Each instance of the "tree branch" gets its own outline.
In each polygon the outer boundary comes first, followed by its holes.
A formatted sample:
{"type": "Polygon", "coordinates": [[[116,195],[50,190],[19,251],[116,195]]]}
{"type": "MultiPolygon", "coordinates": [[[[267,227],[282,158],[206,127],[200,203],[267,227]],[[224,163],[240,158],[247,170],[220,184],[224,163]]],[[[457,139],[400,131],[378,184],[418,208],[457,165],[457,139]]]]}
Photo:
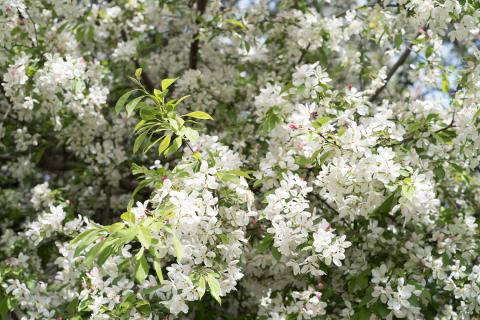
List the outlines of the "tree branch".
{"type": "Polygon", "coordinates": [[[302,48],[301,55],[298,60],[297,63],[297,65],[301,63],[309,49],[311,45],[311,43],[308,43],[307,47],[303,49],[302,48]]]}
{"type": "MultiPolygon", "coordinates": [[[[192,69],[197,69],[198,61],[198,56],[200,44],[199,36],[199,32],[196,32],[193,37],[193,40],[190,46],[189,59],[189,68],[192,69]]],[[[197,10],[198,14],[196,19],[195,22],[197,26],[200,24],[200,17],[202,16],[206,9],[206,7],[208,0],[198,0],[197,3],[197,10]]]]}
{"type": "Polygon", "coordinates": [[[334,208],[329,204],[328,203],[328,202],[319,195],[318,194],[317,199],[330,210],[336,214],[338,216],[340,216],[340,212],[334,208]]]}
{"type": "Polygon", "coordinates": [[[38,33],[35,21],[34,21],[27,8],[25,8],[25,12],[27,15],[33,26],[35,39],[35,42],[34,46],[38,46],[38,33]]]}
{"type": "MultiPolygon", "coordinates": [[[[373,95],[369,98],[369,101],[372,102],[378,98],[378,97],[386,87],[388,83],[393,76],[400,67],[404,64],[411,53],[413,45],[411,41],[399,57],[398,59],[389,71],[385,80],[385,83],[375,91],[373,95]]],[[[421,33],[422,32],[418,32],[415,38],[416,39],[421,33]]]]}
{"type": "MultiPolygon", "coordinates": [[[[378,4],[380,5],[379,2],[381,1],[377,1],[376,3],[364,5],[359,6],[355,8],[350,8],[339,13],[335,15],[335,18],[340,18],[344,16],[350,11],[355,11],[360,10],[366,8],[373,7],[378,4]]],[[[381,7],[388,8],[386,7],[395,8],[399,6],[399,5],[395,3],[393,4],[388,4],[381,7]]]]}

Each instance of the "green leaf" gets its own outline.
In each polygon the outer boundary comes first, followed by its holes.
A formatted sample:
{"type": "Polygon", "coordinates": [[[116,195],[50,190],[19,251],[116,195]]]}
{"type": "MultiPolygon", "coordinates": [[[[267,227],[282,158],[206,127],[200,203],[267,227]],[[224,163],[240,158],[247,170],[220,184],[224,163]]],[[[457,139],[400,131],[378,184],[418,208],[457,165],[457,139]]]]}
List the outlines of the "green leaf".
{"type": "Polygon", "coordinates": [[[136,236],[138,232],[138,229],[136,228],[126,228],[128,229],[124,229],[120,230],[113,235],[123,242],[124,243],[128,243],[132,241],[136,236]]]}
{"type": "Polygon", "coordinates": [[[173,132],[177,132],[179,129],[179,125],[177,121],[175,120],[177,119],[169,118],[168,121],[170,125],[170,127],[175,131],[173,132]]]}
{"type": "Polygon", "coordinates": [[[283,121],[282,117],[278,115],[274,112],[272,110],[268,111],[261,125],[261,129],[265,132],[267,133],[271,131],[279,124],[283,121]]]}
{"type": "Polygon", "coordinates": [[[464,169],[459,165],[455,163],[451,162],[449,162],[450,164],[456,172],[461,173],[465,172],[464,171],[464,169]]]}
{"type": "Polygon", "coordinates": [[[137,261],[137,263],[135,269],[135,279],[136,279],[138,283],[142,284],[148,275],[149,271],[149,267],[146,258],[142,255],[137,261]]]}
{"type": "Polygon", "coordinates": [[[162,80],[161,85],[163,91],[167,90],[178,78],[174,78],[176,79],[166,79],[162,80]]]}
{"type": "Polygon", "coordinates": [[[357,291],[361,291],[365,290],[368,286],[368,275],[365,273],[361,273],[354,275],[354,278],[350,279],[348,282],[348,289],[350,293],[353,293],[357,291]]]}
{"type": "Polygon", "coordinates": [[[479,119],[480,115],[480,108],[479,108],[474,115],[471,120],[471,123],[474,124],[475,124],[475,123],[478,117],[479,119]]]}
{"type": "Polygon", "coordinates": [[[0,299],[0,319],[4,319],[4,317],[8,312],[9,311],[8,304],[8,297],[6,296],[2,296],[0,299]]]}
{"type": "Polygon", "coordinates": [[[445,176],[445,171],[441,165],[434,167],[433,171],[435,175],[438,180],[442,180],[445,176]]]}
{"type": "Polygon", "coordinates": [[[187,127],[185,129],[185,136],[188,140],[192,142],[196,142],[197,141],[199,137],[199,133],[195,130],[191,128],[187,127]]]}
{"type": "Polygon", "coordinates": [[[401,45],[403,41],[403,40],[401,32],[398,32],[395,37],[394,40],[394,44],[395,48],[399,49],[401,45]]]}
{"type": "Polygon", "coordinates": [[[221,290],[220,285],[218,281],[211,272],[207,274],[207,279],[206,279],[208,284],[210,293],[215,300],[217,300],[218,303],[221,304],[221,299],[220,294],[221,296],[221,290]]]}
{"type": "Polygon", "coordinates": [[[173,232],[172,237],[173,237],[172,240],[175,254],[178,264],[179,262],[180,264],[183,257],[184,251],[183,247],[181,243],[175,234],[173,232]]]}
{"type": "Polygon", "coordinates": [[[84,299],[86,300],[81,300],[78,305],[77,310],[79,312],[81,312],[87,310],[87,309],[92,302],[92,300],[90,299],[84,299]]]}
{"type": "Polygon", "coordinates": [[[323,164],[331,157],[335,154],[334,150],[328,150],[322,154],[318,160],[318,162],[320,165],[323,164]]]}
{"type": "Polygon", "coordinates": [[[126,106],[127,116],[130,116],[131,114],[135,109],[138,104],[144,97],[145,96],[141,96],[139,97],[138,97],[129,102],[126,106]]]}
{"type": "Polygon", "coordinates": [[[120,113],[120,112],[128,99],[131,96],[132,92],[133,91],[129,91],[122,95],[118,100],[115,106],[115,111],[117,114],[120,113]]]}
{"type": "Polygon", "coordinates": [[[316,118],[315,121],[312,122],[312,125],[316,128],[320,128],[332,120],[332,118],[327,116],[320,116],[316,118]]]}
{"type": "Polygon", "coordinates": [[[136,223],[135,222],[135,218],[134,214],[130,211],[126,211],[128,212],[121,213],[123,214],[119,217],[123,220],[132,224],[136,223]]]}
{"type": "Polygon", "coordinates": [[[148,131],[145,131],[145,132],[138,136],[135,140],[133,148],[133,153],[136,153],[144,141],[148,133],[148,131]]]}
{"type": "Polygon", "coordinates": [[[433,47],[429,46],[428,46],[425,51],[425,55],[427,59],[432,55],[434,51],[433,47]]]}
{"type": "Polygon", "coordinates": [[[448,93],[450,84],[449,83],[448,77],[446,73],[443,73],[442,75],[441,88],[444,93],[448,93]]]}
{"type": "Polygon", "coordinates": [[[135,72],[135,76],[137,80],[140,80],[142,72],[142,68],[137,68],[135,72]]]}
{"type": "Polygon", "coordinates": [[[146,316],[150,314],[151,312],[151,307],[150,303],[146,300],[140,300],[142,301],[138,301],[135,305],[135,307],[141,314],[146,316]]]}
{"type": "Polygon", "coordinates": [[[81,233],[76,237],[70,241],[70,245],[73,245],[80,242],[84,239],[90,235],[94,234],[92,233],[97,233],[100,231],[97,229],[89,229],[82,233],[81,233]]]}
{"type": "Polygon", "coordinates": [[[281,254],[278,249],[274,246],[272,246],[271,249],[272,254],[274,258],[278,261],[281,259],[281,254]]]}
{"type": "Polygon", "coordinates": [[[159,145],[158,152],[160,156],[166,149],[167,149],[170,144],[172,135],[173,134],[169,133],[163,139],[159,145]]]}
{"type": "Polygon", "coordinates": [[[134,132],[135,132],[142,128],[143,126],[146,122],[145,120],[140,120],[136,125],[134,128],[134,132]]]}
{"type": "Polygon", "coordinates": [[[176,101],[174,105],[175,105],[175,107],[186,99],[190,97],[190,95],[185,95],[187,96],[184,96],[177,100],[176,101]]]}
{"type": "Polygon", "coordinates": [[[253,179],[252,178],[249,174],[249,172],[247,172],[239,170],[230,170],[226,171],[221,171],[221,173],[228,174],[232,174],[237,176],[241,176],[249,179],[253,179]]]}
{"type": "Polygon", "coordinates": [[[358,319],[359,320],[369,320],[371,315],[371,313],[368,309],[364,308],[362,308],[356,315],[358,319]]]}
{"type": "Polygon", "coordinates": [[[137,235],[137,237],[141,244],[148,250],[151,244],[152,238],[150,230],[145,227],[142,226],[138,226],[139,231],[137,235]]]}
{"type": "Polygon", "coordinates": [[[227,19],[224,21],[232,25],[240,27],[242,29],[246,29],[246,27],[241,21],[234,19],[227,19]]]}
{"type": "Polygon", "coordinates": [[[116,239],[112,241],[108,241],[106,246],[101,249],[96,260],[97,265],[100,267],[104,264],[109,257],[116,252],[115,244],[116,245],[121,244],[121,240],[116,239]]]}
{"type": "Polygon", "coordinates": [[[159,263],[158,258],[155,258],[154,262],[153,263],[155,272],[156,272],[157,277],[159,280],[160,284],[163,284],[164,280],[163,277],[163,273],[162,271],[160,261],[159,263]]]}
{"type": "Polygon", "coordinates": [[[145,154],[155,145],[163,139],[163,137],[161,137],[159,138],[153,142],[151,144],[149,141],[149,145],[145,148],[144,147],[143,154],[145,154]]]}
{"type": "Polygon", "coordinates": [[[386,319],[386,317],[390,314],[390,310],[383,304],[379,300],[375,302],[372,307],[373,312],[382,319],[386,319]]]}
{"type": "Polygon", "coordinates": [[[100,251],[107,245],[107,241],[103,240],[104,241],[101,241],[92,247],[86,255],[85,260],[85,262],[84,262],[88,269],[91,269],[93,265],[93,262],[97,256],[100,251]]]}
{"type": "Polygon", "coordinates": [[[269,234],[267,234],[259,243],[257,246],[257,251],[261,253],[265,252],[273,245],[274,241],[273,237],[269,234]]]}
{"type": "Polygon", "coordinates": [[[181,146],[183,141],[181,137],[177,137],[173,142],[170,147],[166,150],[165,151],[165,155],[172,154],[176,152],[181,146]]]}
{"type": "Polygon", "coordinates": [[[388,214],[398,202],[398,197],[397,192],[394,192],[386,198],[383,203],[372,212],[372,215],[383,214],[388,214]]]}
{"type": "Polygon", "coordinates": [[[193,118],[200,119],[213,120],[213,119],[208,113],[201,111],[195,111],[184,115],[185,116],[191,117],[193,118]]]}
{"type": "Polygon", "coordinates": [[[91,233],[77,243],[77,246],[74,252],[74,256],[78,256],[85,248],[97,239],[99,235],[98,231],[98,229],[96,233],[91,233]]]}
{"type": "Polygon", "coordinates": [[[200,299],[202,298],[206,291],[206,282],[204,277],[202,275],[199,279],[197,287],[197,291],[200,299]]]}
{"type": "Polygon", "coordinates": [[[365,295],[363,297],[360,303],[360,306],[362,306],[366,305],[373,299],[372,294],[373,290],[374,291],[372,287],[368,287],[365,291],[365,295]]]}
{"type": "MultiPolygon", "coordinates": [[[[140,118],[145,121],[155,120],[156,116],[158,115],[159,111],[158,107],[150,106],[145,106],[145,105],[141,108],[140,113],[140,118]]],[[[150,125],[152,124],[150,123],[149,123],[150,125]]]]}

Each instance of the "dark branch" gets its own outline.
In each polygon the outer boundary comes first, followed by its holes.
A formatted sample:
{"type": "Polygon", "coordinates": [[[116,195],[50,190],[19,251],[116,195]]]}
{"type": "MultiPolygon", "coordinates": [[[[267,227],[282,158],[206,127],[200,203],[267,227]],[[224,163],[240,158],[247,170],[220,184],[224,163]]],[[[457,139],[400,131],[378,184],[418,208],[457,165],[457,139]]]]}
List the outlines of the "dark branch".
{"type": "MultiPolygon", "coordinates": [[[[193,37],[193,40],[190,46],[189,59],[189,68],[192,69],[197,69],[198,61],[198,56],[200,44],[199,36],[199,32],[196,32],[193,37]]],[[[206,7],[208,0],[198,0],[197,3],[197,10],[198,14],[195,22],[197,26],[201,23],[200,17],[202,16],[206,9],[206,7]]]]}
{"type": "MultiPolygon", "coordinates": [[[[393,76],[400,67],[404,64],[411,53],[413,45],[411,41],[399,57],[398,59],[389,71],[385,80],[385,83],[375,91],[373,95],[369,98],[369,101],[372,102],[378,98],[378,97],[386,87],[388,83],[393,76]]],[[[422,33],[420,32],[416,35],[415,39],[422,33]]]]}
{"type": "Polygon", "coordinates": [[[329,204],[328,203],[328,202],[319,195],[317,197],[319,201],[338,216],[340,216],[340,215],[339,211],[334,208],[329,204]]]}
{"type": "Polygon", "coordinates": [[[307,47],[303,49],[302,50],[301,55],[298,60],[297,63],[298,64],[300,64],[304,58],[309,49],[311,45],[311,43],[308,43],[307,47]]]}

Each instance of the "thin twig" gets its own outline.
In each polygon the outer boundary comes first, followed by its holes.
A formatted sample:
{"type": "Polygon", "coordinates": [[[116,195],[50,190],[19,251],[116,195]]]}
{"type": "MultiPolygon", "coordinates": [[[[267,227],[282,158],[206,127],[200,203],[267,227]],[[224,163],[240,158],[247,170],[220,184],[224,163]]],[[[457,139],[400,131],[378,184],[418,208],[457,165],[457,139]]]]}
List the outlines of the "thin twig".
{"type": "Polygon", "coordinates": [[[186,144],[191,151],[192,153],[196,153],[195,152],[188,141],[186,141],[186,144]]]}
{"type": "Polygon", "coordinates": [[[25,8],[25,11],[29,19],[32,23],[34,30],[35,37],[35,41],[34,46],[37,46],[38,44],[38,33],[36,25],[34,21],[27,8],[25,8]]]}
{"type": "Polygon", "coordinates": [[[302,50],[301,55],[298,60],[297,63],[297,65],[301,63],[309,49],[311,45],[311,43],[308,43],[307,47],[303,49],[302,50]]]}
{"type": "Polygon", "coordinates": [[[438,133],[449,129],[453,127],[454,127],[455,117],[455,111],[456,113],[455,108],[453,111],[452,118],[451,122],[446,127],[439,129],[435,131],[434,132],[434,133],[438,133]]]}
{"type": "Polygon", "coordinates": [[[323,204],[329,209],[335,213],[340,216],[340,215],[339,211],[338,211],[330,205],[329,205],[327,201],[320,196],[318,194],[318,197],[317,197],[322,204],[323,204]]]}
{"type": "Polygon", "coordinates": [[[320,137],[324,139],[327,144],[330,144],[340,149],[340,147],[334,139],[333,142],[327,139],[321,132],[317,132],[317,133],[320,137]]]}

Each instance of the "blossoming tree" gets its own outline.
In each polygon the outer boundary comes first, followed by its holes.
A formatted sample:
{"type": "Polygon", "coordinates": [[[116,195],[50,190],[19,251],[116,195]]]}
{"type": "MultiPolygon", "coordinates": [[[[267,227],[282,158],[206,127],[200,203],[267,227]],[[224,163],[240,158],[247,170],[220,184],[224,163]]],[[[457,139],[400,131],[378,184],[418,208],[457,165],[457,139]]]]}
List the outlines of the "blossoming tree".
{"type": "Polygon", "coordinates": [[[480,315],[480,107],[480,2],[476,0],[317,1],[313,0],[251,1],[219,0],[130,0],[112,1],[0,0],[0,315],[0,319],[376,319],[477,319],[480,315]]]}

